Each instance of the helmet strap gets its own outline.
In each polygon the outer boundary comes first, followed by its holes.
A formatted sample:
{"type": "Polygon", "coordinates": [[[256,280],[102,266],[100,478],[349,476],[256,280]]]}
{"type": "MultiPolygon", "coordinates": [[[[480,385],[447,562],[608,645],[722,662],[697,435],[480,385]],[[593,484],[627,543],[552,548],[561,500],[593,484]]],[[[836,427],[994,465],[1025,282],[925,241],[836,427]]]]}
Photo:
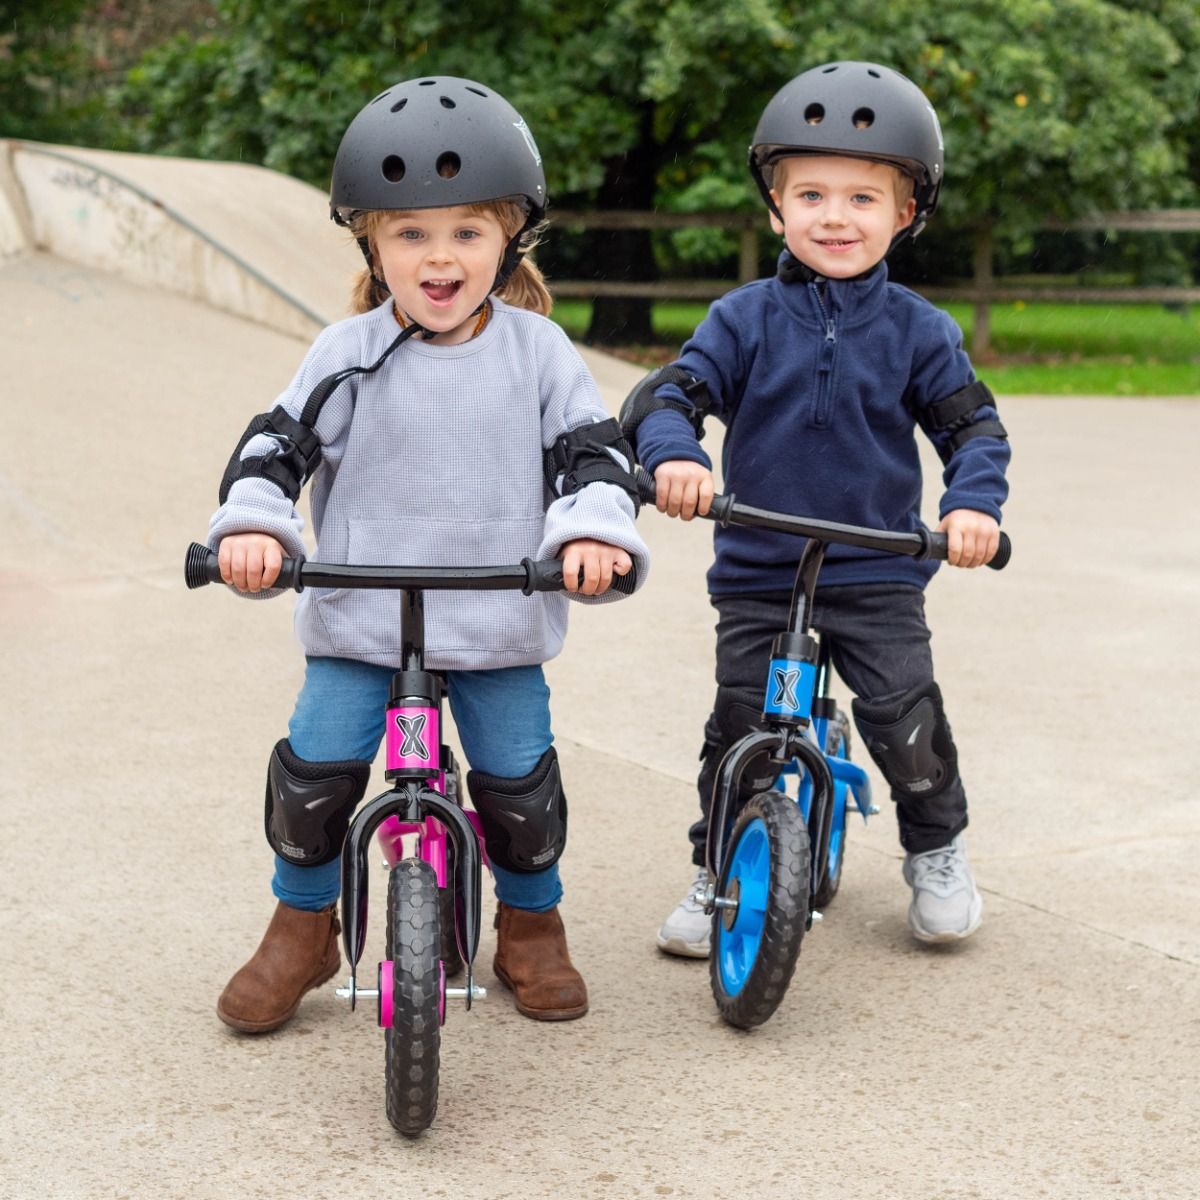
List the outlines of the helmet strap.
{"type": "Polygon", "coordinates": [[[520,244],[526,228],[522,228],[508,243],[489,293],[494,293],[504,286],[515,272],[523,256],[520,244]]]}

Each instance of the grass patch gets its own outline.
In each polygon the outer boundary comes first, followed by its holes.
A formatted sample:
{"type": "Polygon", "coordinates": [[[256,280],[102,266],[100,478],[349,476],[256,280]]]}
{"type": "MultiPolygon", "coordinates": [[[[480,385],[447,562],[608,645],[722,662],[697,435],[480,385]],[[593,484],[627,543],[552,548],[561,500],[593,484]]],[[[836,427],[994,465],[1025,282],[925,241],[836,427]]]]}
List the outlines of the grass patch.
{"type": "MultiPolygon", "coordinates": [[[[1200,313],[1195,309],[1179,312],[1148,305],[1064,305],[1015,303],[991,307],[993,355],[985,362],[975,364],[979,373],[997,393],[1089,394],[1094,395],[1200,395],[1200,313]]],[[[654,305],[652,320],[657,342],[652,346],[611,348],[613,353],[648,367],[670,361],[708,310],[704,303],[661,303],[654,305]]],[[[572,337],[581,338],[587,330],[591,308],[590,302],[571,300],[555,304],[554,317],[572,337]]],[[[969,346],[974,314],[970,305],[952,304],[943,306],[961,326],[969,346]]]]}

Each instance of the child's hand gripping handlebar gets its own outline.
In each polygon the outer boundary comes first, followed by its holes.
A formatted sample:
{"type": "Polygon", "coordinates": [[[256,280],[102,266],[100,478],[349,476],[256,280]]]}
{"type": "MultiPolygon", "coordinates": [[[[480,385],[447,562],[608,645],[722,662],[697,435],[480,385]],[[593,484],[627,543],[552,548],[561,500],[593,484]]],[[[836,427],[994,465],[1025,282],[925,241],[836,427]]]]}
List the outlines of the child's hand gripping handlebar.
{"type": "MultiPolygon", "coordinates": [[[[946,560],[948,556],[948,535],[923,528],[910,533],[879,530],[812,519],[808,519],[739,504],[733,494],[718,494],[713,497],[706,518],[725,526],[736,525],[769,529],[815,539],[905,555],[918,559],[946,560]]],[[[636,467],[635,473],[639,494],[645,503],[655,504],[656,486],[653,477],[641,467],[636,467]]],[[[1003,569],[1011,557],[1011,543],[1007,533],[1001,532],[997,553],[986,565],[995,570],[1003,569]]]]}
{"type": "MultiPolygon", "coordinates": [[[[308,587],[461,590],[519,590],[526,594],[563,590],[562,562],[557,559],[543,560],[523,559],[520,564],[509,566],[451,567],[364,566],[332,564],[285,558],[274,587],[301,591],[308,587]]],[[[217,554],[200,544],[192,543],[188,548],[185,561],[185,579],[189,590],[222,581],[217,554]]],[[[636,566],[624,575],[613,574],[610,587],[621,594],[630,595],[636,587],[636,566]]]]}

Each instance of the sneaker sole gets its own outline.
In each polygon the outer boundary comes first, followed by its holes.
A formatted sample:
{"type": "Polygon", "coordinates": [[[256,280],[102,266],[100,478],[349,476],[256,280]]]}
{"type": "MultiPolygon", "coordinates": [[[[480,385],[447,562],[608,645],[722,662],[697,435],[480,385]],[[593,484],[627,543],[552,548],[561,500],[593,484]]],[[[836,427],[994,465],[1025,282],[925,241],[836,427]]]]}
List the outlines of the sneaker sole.
{"type": "Polygon", "coordinates": [[[949,930],[937,932],[932,932],[925,929],[918,922],[915,906],[910,906],[908,921],[913,935],[924,944],[946,944],[963,941],[971,936],[980,926],[982,919],[982,902],[980,901],[970,920],[966,929],[962,931],[949,930]]]}
{"type": "Polygon", "coordinates": [[[689,942],[678,936],[664,938],[661,934],[656,936],[656,945],[660,951],[675,956],[696,959],[706,959],[710,957],[710,946],[708,941],[700,942],[689,942]]]}

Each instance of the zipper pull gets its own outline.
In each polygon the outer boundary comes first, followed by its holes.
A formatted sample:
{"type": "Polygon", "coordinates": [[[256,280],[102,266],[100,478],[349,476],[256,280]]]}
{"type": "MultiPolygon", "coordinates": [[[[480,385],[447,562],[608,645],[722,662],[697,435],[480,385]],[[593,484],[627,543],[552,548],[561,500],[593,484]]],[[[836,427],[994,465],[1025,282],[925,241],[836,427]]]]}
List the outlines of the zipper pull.
{"type": "Polygon", "coordinates": [[[834,321],[831,319],[827,319],[825,339],[827,343],[836,341],[836,334],[834,321]]]}

